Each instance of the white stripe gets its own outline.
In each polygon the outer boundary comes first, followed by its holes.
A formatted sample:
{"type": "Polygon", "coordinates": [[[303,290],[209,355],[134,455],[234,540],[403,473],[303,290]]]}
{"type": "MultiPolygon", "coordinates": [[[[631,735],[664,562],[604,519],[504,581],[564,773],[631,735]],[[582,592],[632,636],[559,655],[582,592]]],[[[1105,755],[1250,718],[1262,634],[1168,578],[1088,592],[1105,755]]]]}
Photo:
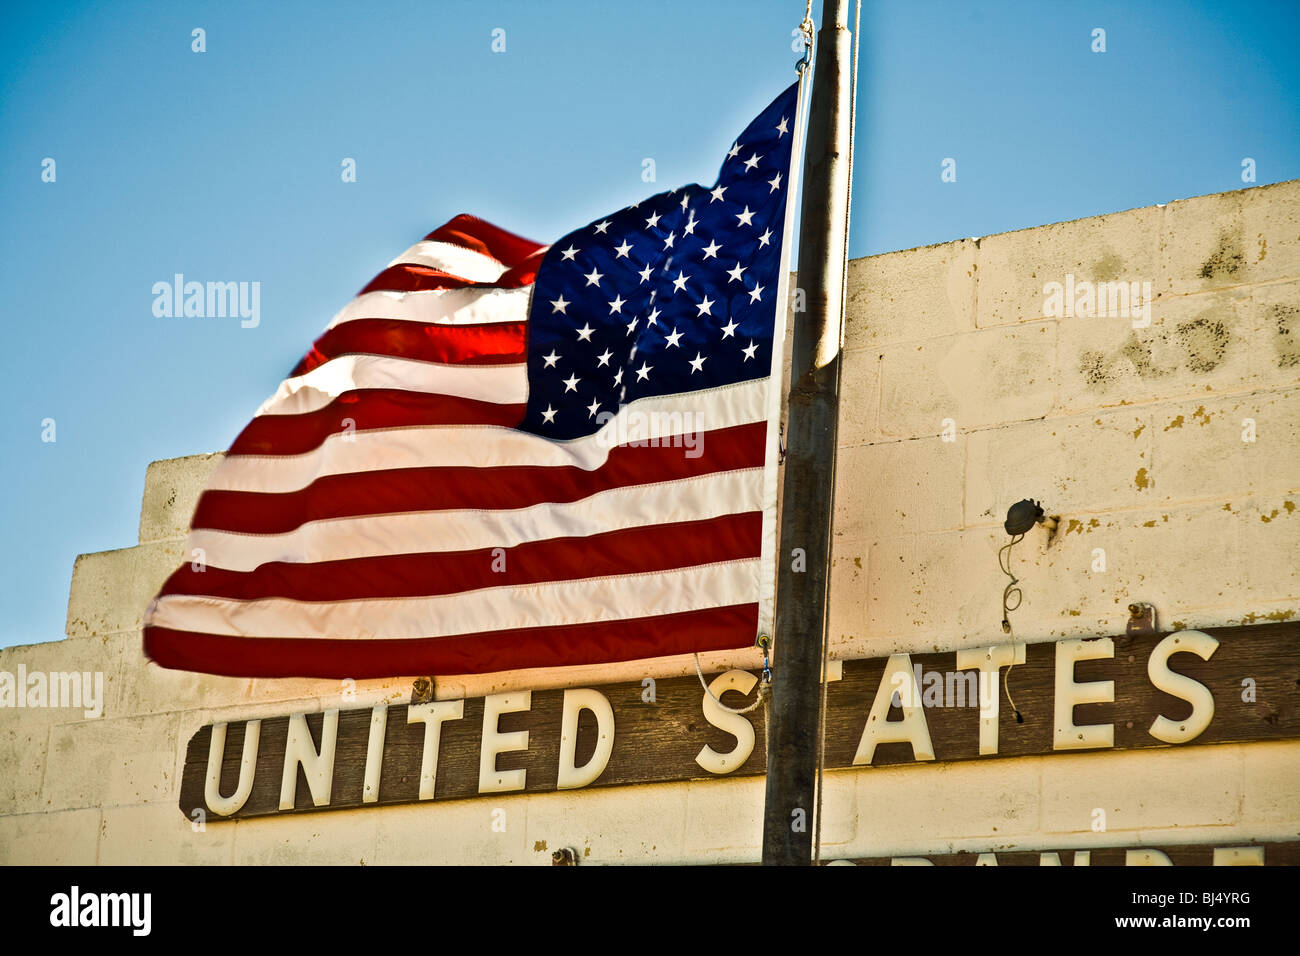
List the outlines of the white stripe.
{"type": "MultiPolygon", "coordinates": [[[[418,467],[576,466],[591,471],[601,466],[620,439],[638,437],[632,426],[642,424],[645,438],[656,438],[752,423],[766,420],[768,380],[758,379],[708,390],[643,398],[623,406],[596,434],[568,441],[554,441],[507,427],[432,425],[331,434],[317,449],[295,456],[227,455],[215,470],[206,487],[216,490],[279,493],[301,490],[321,476],[418,467]]],[[[569,413],[587,414],[576,408],[569,413]]]]}
{"type": "Polygon", "coordinates": [[[275,394],[264,402],[256,414],[300,414],[323,408],[344,391],[363,388],[386,388],[462,397],[505,404],[524,403],[527,399],[527,368],[525,364],[487,366],[439,364],[389,356],[348,354],[332,359],[305,374],[284,380],[275,394]]]}
{"type": "Polygon", "coordinates": [[[280,598],[245,601],[184,595],[167,595],[157,600],[149,625],[203,633],[245,637],[362,639],[411,639],[510,629],[619,620],[756,602],[758,595],[758,559],[748,559],[665,571],[484,589],[430,597],[329,602],[303,602],[280,598]]]}
{"type": "Polygon", "coordinates": [[[472,288],[408,292],[369,292],[355,298],[336,315],[330,324],[329,329],[356,319],[375,318],[438,324],[473,324],[526,321],[532,285],[515,289],[472,288]]]}
{"type": "Polygon", "coordinates": [[[271,535],[203,529],[191,530],[186,549],[200,549],[206,566],[247,573],[268,562],[310,563],[400,554],[450,552],[512,546],[529,541],[582,536],[665,523],[702,520],[728,514],[758,511],[762,503],[762,467],[707,474],[681,480],[609,489],[573,502],[546,502],[518,509],[430,511],[324,519],[306,523],[291,531],[271,535]]]}
{"type": "Polygon", "coordinates": [[[474,282],[494,282],[507,271],[506,266],[490,256],[455,244],[439,241],[423,240],[408,249],[389,263],[389,267],[400,264],[411,264],[427,266],[474,282]]]}

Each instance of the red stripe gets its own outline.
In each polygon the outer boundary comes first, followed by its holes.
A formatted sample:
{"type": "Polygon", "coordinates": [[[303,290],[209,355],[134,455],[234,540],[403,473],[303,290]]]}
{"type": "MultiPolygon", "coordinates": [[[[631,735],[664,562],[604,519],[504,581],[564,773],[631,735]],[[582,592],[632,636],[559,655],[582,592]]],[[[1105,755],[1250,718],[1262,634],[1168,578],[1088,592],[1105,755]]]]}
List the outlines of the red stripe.
{"type": "Polygon", "coordinates": [[[472,288],[486,289],[501,288],[519,288],[533,283],[543,256],[543,252],[538,252],[516,267],[509,270],[493,282],[478,282],[463,278],[429,266],[412,264],[399,264],[390,266],[384,270],[362,289],[359,295],[378,291],[401,292],[412,292],[472,288]]]}
{"type": "Polygon", "coordinates": [[[427,324],[391,319],[368,318],[350,321],[329,330],[316,341],[311,350],[290,373],[290,377],[302,375],[338,356],[349,354],[373,354],[445,364],[486,365],[520,364],[526,359],[526,322],[510,322],[464,325],[427,324]]]}
{"type": "Polygon", "coordinates": [[[610,622],[493,631],[436,638],[352,640],[255,638],[205,634],[154,627],[144,628],[144,653],[161,666],[235,677],[372,678],[412,675],[448,676],[530,668],[605,663],[753,646],[758,620],[758,604],[747,604],[610,622]]]}
{"type": "Polygon", "coordinates": [[[431,467],[384,470],[322,476],[301,490],[279,494],[208,489],[199,497],[191,527],[253,534],[283,534],[312,521],[393,513],[469,509],[496,510],[521,508],[543,503],[573,502],[608,489],[681,480],[700,475],[764,465],[766,422],[759,422],[694,434],[696,457],[689,457],[684,447],[615,447],[601,466],[591,472],[576,466],[431,467]]]}
{"type": "Polygon", "coordinates": [[[507,267],[515,267],[543,248],[542,244],[523,238],[468,214],[460,214],[425,237],[427,241],[440,241],[460,246],[480,253],[494,259],[507,267]]]}
{"type": "Polygon", "coordinates": [[[329,435],[342,432],[350,426],[354,431],[429,425],[490,425],[513,427],[521,422],[526,406],[522,404],[497,404],[460,397],[392,389],[359,389],[341,393],[327,406],[302,414],[256,416],[245,428],[231,446],[228,455],[298,455],[317,449],[329,435]]]}
{"type": "Polygon", "coordinates": [[[511,548],[381,556],[313,563],[269,562],[248,573],[210,567],[198,572],[187,563],[173,573],[158,594],[198,595],[245,601],[273,598],[318,602],[443,595],[491,587],[524,586],[546,582],[623,574],[646,573],[758,557],[761,551],[762,512],[747,512],[702,520],[619,530],[592,535],[525,542],[511,548]]]}

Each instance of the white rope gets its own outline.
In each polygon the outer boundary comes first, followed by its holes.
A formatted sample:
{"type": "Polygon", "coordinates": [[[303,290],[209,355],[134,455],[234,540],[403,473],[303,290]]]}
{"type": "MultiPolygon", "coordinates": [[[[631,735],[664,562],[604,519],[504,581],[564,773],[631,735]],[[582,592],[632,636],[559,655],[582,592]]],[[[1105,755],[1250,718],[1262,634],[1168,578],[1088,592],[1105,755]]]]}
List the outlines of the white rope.
{"type": "Polygon", "coordinates": [[[698,653],[694,655],[698,678],[703,688],[708,696],[723,710],[736,714],[748,714],[766,703],[769,695],[770,684],[769,680],[760,680],[757,696],[753,703],[742,709],[733,708],[725,704],[714,694],[705,680],[702,670],[698,653]]]}

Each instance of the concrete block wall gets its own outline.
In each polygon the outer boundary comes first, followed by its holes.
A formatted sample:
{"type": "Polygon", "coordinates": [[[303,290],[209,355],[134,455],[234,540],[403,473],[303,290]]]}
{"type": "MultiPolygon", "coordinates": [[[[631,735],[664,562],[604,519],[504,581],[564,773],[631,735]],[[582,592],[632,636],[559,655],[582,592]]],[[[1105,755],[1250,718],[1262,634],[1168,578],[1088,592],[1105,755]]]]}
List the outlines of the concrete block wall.
{"type": "MultiPolygon", "coordinates": [[[[1131,600],[1155,603],[1163,626],[1229,625],[1300,617],[1300,181],[862,259],[851,262],[836,504],[830,632],[833,656],[848,659],[1001,642],[1001,521],[1013,501],[1032,496],[1062,520],[1054,541],[1037,528],[1011,554],[1025,601],[1011,616],[1017,640],[1038,641],[1122,632],[1131,600]],[[1149,327],[1126,318],[1048,316],[1043,285],[1074,280],[1150,282],[1154,298],[1149,327]]],[[[359,682],[351,699],[335,681],[229,679],[164,670],[142,660],[139,631],[144,606],[184,555],[184,535],[195,500],[218,455],[153,462],[146,475],[137,546],[78,557],[73,570],[65,641],[0,649],[0,671],[102,671],[106,685],[102,717],[56,708],[0,711],[0,863],[549,863],[551,849],[573,845],[584,862],[746,862],[760,856],[763,780],[754,778],[505,797],[191,826],[176,805],[185,744],[207,723],[407,698],[412,677],[359,682]],[[496,809],[505,810],[505,831],[490,826],[496,809]]],[[[1300,839],[1300,742],[1277,742],[875,768],[827,773],[822,841],[826,858],[995,850],[1300,839]],[[1097,807],[1108,814],[1104,844],[1091,827],[1097,807]]],[[[513,689],[595,684],[694,673],[690,656],[639,663],[439,679],[442,699],[513,689]]],[[[706,655],[705,668],[757,665],[755,652],[706,655]]]]}

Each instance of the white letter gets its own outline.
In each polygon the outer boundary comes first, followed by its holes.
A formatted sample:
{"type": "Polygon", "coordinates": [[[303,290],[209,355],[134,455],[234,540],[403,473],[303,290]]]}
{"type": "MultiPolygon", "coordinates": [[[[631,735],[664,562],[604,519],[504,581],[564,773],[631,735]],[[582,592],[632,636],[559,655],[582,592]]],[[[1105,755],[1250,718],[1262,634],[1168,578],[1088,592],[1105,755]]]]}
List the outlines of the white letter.
{"type": "Polygon", "coordinates": [[[1113,724],[1076,726],[1073,722],[1073,709],[1077,704],[1111,702],[1114,698],[1114,681],[1078,683],[1074,682],[1074,664],[1079,661],[1113,658],[1113,642],[1110,637],[1086,641],[1079,639],[1059,641],[1056,645],[1055,689],[1055,735],[1053,743],[1053,750],[1071,750],[1113,747],[1113,724]]]}
{"type": "Polygon", "coordinates": [[[1198,630],[1184,630],[1164,637],[1153,649],[1148,660],[1147,670],[1150,681],[1157,689],[1192,703],[1192,712],[1186,719],[1179,721],[1170,720],[1162,715],[1156,717],[1148,731],[1151,736],[1163,742],[1172,744],[1188,742],[1201,734],[1209,726],[1215,711],[1213,697],[1209,689],[1196,680],[1171,670],[1168,665],[1169,658],[1176,653],[1184,651],[1194,653],[1207,662],[1217,649],[1219,642],[1212,636],[1198,630]]]}
{"type": "Polygon", "coordinates": [[[279,810],[294,810],[298,767],[300,763],[307,779],[314,806],[325,806],[330,804],[339,710],[333,709],[324,711],[320,752],[316,752],[304,713],[290,716],[286,746],[279,810]]]}
{"type": "MultiPolygon", "coordinates": [[[[706,744],[695,757],[698,765],[710,773],[719,774],[729,774],[745,763],[752,753],[755,741],[753,725],[745,715],[737,714],[724,709],[707,694],[703,696],[703,713],[706,720],[712,725],[734,736],[738,743],[729,753],[719,754],[706,744]]],[[[709,686],[711,693],[720,699],[725,691],[734,689],[747,696],[759,679],[747,671],[734,669],[717,676],[709,686]]]]}
{"type": "Polygon", "coordinates": [[[934,760],[933,747],[923,707],[916,704],[920,699],[920,691],[915,682],[910,656],[904,653],[891,655],[887,663],[853,761],[854,765],[871,764],[877,745],[881,743],[904,742],[911,745],[915,760],[934,760]],[[895,722],[886,721],[894,694],[892,689],[900,672],[912,686],[907,698],[913,703],[901,703],[903,720],[895,722]]]}
{"type": "Polygon", "coordinates": [[[205,802],[211,811],[222,816],[231,816],[242,808],[251,792],[254,779],[260,734],[260,720],[250,720],[245,723],[244,738],[238,781],[234,793],[228,798],[220,795],[220,781],[227,731],[227,722],[217,723],[212,726],[205,789],[205,802]]]}
{"type": "Polygon", "coordinates": [[[595,781],[607,767],[614,741],[614,715],[609,701],[598,691],[591,689],[565,690],[564,697],[557,789],[574,789],[584,787],[595,781]],[[578,769],[574,764],[580,713],[584,709],[591,711],[597,719],[598,740],[592,757],[584,767],[578,769]]]}
{"type": "Polygon", "coordinates": [[[497,694],[485,697],[480,767],[479,793],[502,792],[525,789],[526,769],[522,768],[508,771],[498,771],[496,767],[496,756],[502,752],[526,750],[528,746],[529,731],[525,731],[503,734],[498,731],[498,719],[502,714],[528,711],[531,705],[531,691],[517,693],[497,694]]]}
{"type": "Polygon", "coordinates": [[[409,706],[407,714],[408,724],[423,722],[426,726],[425,732],[419,796],[420,800],[434,800],[437,764],[439,752],[441,724],[446,720],[464,718],[464,700],[438,701],[409,706]]]}
{"type": "Polygon", "coordinates": [[[992,646],[986,649],[979,648],[959,650],[956,655],[956,666],[958,670],[978,668],[980,672],[979,688],[980,700],[979,754],[984,755],[998,754],[998,726],[1000,699],[998,691],[998,674],[1001,668],[1025,663],[1026,652],[1024,643],[1015,643],[992,646]]]}

